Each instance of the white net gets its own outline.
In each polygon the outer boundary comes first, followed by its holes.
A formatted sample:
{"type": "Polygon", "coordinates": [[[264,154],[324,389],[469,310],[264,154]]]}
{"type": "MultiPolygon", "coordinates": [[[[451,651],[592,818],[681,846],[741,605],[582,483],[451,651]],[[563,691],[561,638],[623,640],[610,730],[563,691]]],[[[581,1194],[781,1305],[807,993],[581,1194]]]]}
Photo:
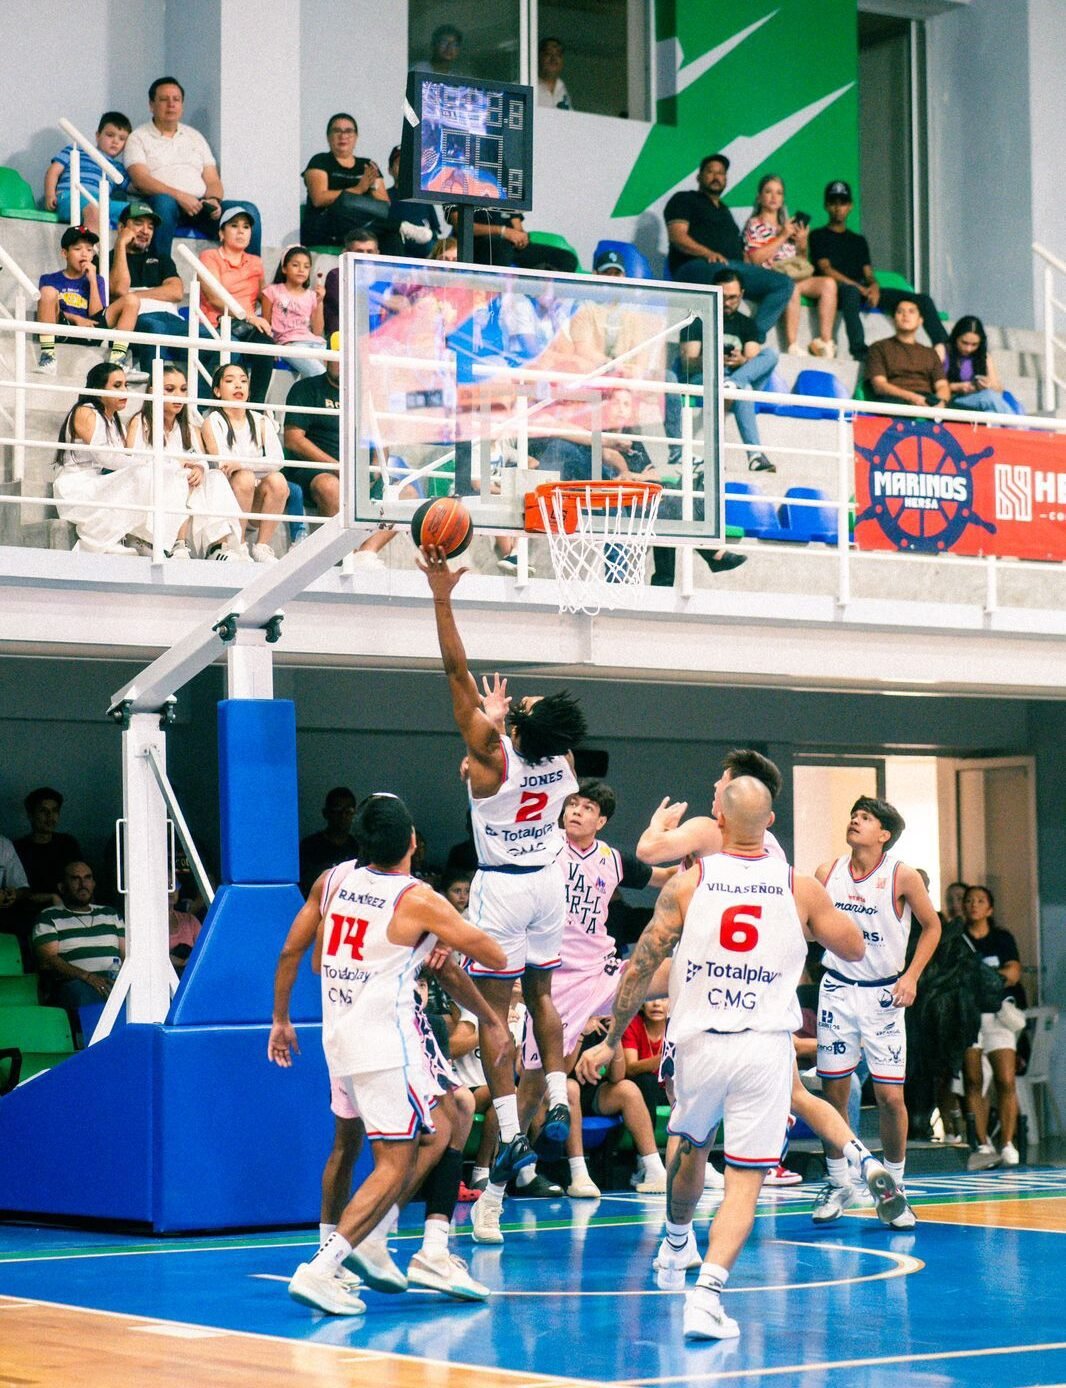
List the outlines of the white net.
{"type": "Polygon", "coordinates": [[[604,609],[641,607],[645,592],[645,562],[649,545],[653,540],[662,487],[655,483],[555,483],[537,488],[536,497],[541,525],[534,527],[545,531],[559,590],[560,611],[593,615],[604,609]]]}

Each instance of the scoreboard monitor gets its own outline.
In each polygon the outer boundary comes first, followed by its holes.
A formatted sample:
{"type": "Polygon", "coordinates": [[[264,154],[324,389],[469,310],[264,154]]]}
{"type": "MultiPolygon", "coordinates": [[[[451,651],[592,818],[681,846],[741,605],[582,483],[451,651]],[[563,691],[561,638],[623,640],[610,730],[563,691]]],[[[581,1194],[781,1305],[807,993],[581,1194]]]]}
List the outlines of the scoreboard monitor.
{"type": "Polygon", "coordinates": [[[409,73],[401,144],[400,197],[405,200],[527,211],[532,207],[532,87],[416,71],[409,73]]]}

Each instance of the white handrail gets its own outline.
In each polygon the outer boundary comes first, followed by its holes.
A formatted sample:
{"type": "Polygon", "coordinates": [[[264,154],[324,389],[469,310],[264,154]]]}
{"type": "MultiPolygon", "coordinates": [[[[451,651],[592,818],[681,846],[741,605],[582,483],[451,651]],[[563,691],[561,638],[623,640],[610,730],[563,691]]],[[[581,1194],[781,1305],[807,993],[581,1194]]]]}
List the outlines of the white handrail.
{"type": "Polygon", "coordinates": [[[114,166],[66,117],[59,118],[58,125],[101,169],[109,180],[119,186],[123,181],[123,177],[114,166]]]}
{"type": "Polygon", "coordinates": [[[34,303],[40,298],[40,290],[25,273],[11,254],[0,244],[0,265],[9,272],[34,303]]]}
{"type": "Polygon", "coordinates": [[[1043,349],[1044,363],[1041,396],[1041,404],[1046,411],[1054,412],[1057,407],[1059,386],[1066,388],[1066,379],[1060,377],[1056,369],[1056,353],[1060,348],[1066,353],[1066,341],[1055,334],[1056,310],[1063,308],[1063,304],[1054,296],[1055,274],[1066,276],[1066,263],[1041,244],[1033,242],[1031,247],[1035,255],[1044,262],[1042,272],[1043,298],[1043,349]]]}
{"type": "Polygon", "coordinates": [[[203,281],[231,315],[239,321],[245,321],[248,316],[247,312],[220,282],[185,245],[180,244],[175,247],[176,255],[182,258],[199,278],[203,281]]]}
{"type": "Polygon", "coordinates": [[[1045,247],[1039,243],[1033,242],[1031,248],[1034,253],[1045,261],[1061,273],[1066,274],[1066,263],[1045,247]]]}

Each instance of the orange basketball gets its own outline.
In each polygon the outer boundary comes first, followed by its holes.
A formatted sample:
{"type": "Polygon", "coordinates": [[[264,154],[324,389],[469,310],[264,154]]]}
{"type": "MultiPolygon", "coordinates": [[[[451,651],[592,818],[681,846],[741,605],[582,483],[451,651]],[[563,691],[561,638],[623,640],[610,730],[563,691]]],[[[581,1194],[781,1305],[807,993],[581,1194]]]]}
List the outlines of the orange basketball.
{"type": "Polygon", "coordinates": [[[473,535],[472,517],[460,498],[452,497],[442,497],[425,500],[414,513],[411,524],[412,536],[416,547],[435,546],[442,549],[449,558],[462,553],[469,545],[473,535]]]}

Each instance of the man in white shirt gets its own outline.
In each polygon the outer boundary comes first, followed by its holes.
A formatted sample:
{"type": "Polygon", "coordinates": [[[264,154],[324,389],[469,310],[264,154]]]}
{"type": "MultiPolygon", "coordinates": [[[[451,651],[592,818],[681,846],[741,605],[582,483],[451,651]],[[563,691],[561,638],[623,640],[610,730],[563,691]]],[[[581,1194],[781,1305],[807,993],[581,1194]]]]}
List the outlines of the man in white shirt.
{"type": "Polygon", "coordinates": [[[222,211],[238,204],[252,215],[253,231],[248,253],[258,255],[261,249],[261,221],[257,207],[244,197],[237,202],[225,199],[222,181],[211,148],[201,133],[182,123],[185,91],[176,77],[166,76],[155,79],[148,90],[152,120],[134,129],[127,142],[125,157],[132,185],[153,208],[160,220],[155,235],[156,254],[169,255],[172,241],[179,228],[194,228],[214,238],[222,211]]]}
{"type": "Polygon", "coordinates": [[[572,109],[568,91],[561,75],[564,59],[564,45],[559,38],[549,36],[540,40],[538,47],[538,72],[537,103],[539,107],[551,107],[567,110],[572,109]]]}

